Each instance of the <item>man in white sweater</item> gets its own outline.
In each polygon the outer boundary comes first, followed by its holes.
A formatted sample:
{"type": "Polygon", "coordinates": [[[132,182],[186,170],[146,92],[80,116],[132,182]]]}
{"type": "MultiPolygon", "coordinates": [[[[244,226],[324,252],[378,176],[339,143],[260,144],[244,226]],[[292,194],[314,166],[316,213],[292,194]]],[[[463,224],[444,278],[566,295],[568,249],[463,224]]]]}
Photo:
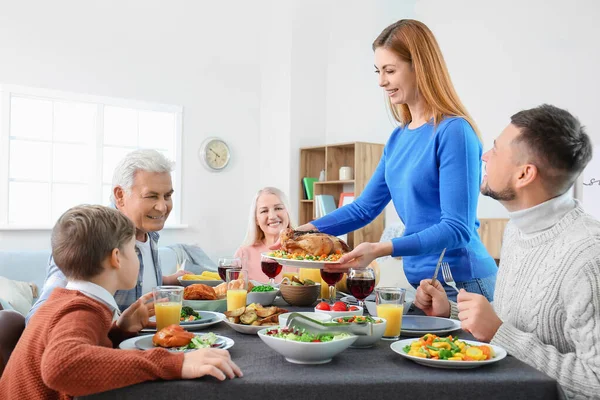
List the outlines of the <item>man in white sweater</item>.
{"type": "Polygon", "coordinates": [[[600,222],[585,212],[578,201],[572,198],[569,189],[592,157],[592,145],[580,122],[566,111],[547,104],[533,109],[521,111],[511,117],[511,122],[496,140],[492,149],[483,155],[487,173],[481,186],[481,193],[501,202],[509,210],[510,221],[505,230],[493,305],[481,295],[460,290],[456,303],[449,302],[439,281],[433,287],[430,280],[422,280],[414,304],[428,315],[460,318],[462,328],[479,340],[493,343],[505,348],[513,356],[557,379],[570,399],[600,399],[600,222]]]}

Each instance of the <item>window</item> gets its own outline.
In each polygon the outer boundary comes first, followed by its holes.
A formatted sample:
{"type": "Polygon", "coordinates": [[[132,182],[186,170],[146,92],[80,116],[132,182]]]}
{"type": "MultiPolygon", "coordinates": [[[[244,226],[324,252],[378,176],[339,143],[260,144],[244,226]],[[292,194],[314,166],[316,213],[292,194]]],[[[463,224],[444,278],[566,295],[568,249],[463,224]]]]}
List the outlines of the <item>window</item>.
{"type": "Polygon", "coordinates": [[[112,174],[116,165],[128,152],[141,148],[154,148],[176,163],[173,173],[173,182],[175,190],[173,211],[166,225],[180,225],[180,204],[178,200],[181,172],[180,154],[182,107],[129,100],[77,94],[5,85],[0,88],[0,228],[50,228],[61,214],[72,206],[83,203],[108,205],[111,188],[112,174]]]}

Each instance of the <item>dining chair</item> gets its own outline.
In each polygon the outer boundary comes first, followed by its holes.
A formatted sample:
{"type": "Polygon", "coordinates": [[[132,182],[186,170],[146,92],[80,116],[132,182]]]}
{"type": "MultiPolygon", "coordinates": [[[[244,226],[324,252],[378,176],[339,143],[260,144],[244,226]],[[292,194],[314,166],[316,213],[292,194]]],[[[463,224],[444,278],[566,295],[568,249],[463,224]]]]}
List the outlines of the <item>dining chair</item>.
{"type": "Polygon", "coordinates": [[[25,318],[18,312],[10,310],[0,310],[0,325],[3,329],[0,329],[0,376],[1,376],[12,352],[25,328],[25,318]]]}

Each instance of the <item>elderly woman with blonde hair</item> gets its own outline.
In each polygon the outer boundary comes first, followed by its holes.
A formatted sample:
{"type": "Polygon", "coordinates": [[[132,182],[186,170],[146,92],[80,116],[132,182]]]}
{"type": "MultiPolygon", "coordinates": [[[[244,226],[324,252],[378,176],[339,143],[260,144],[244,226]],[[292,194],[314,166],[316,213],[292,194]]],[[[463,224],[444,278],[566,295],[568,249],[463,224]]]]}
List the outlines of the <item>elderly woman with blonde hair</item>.
{"type": "MultiPolygon", "coordinates": [[[[282,191],[274,187],[266,187],[258,191],[251,205],[247,230],[245,239],[241,247],[236,251],[235,256],[241,258],[245,267],[249,272],[249,278],[255,280],[262,282],[268,281],[269,277],[262,272],[261,265],[261,253],[270,251],[269,246],[273,245],[278,240],[281,230],[296,226],[292,223],[289,211],[289,207],[287,197],[282,191]]],[[[276,278],[277,283],[281,280],[281,276],[276,278]]]]}

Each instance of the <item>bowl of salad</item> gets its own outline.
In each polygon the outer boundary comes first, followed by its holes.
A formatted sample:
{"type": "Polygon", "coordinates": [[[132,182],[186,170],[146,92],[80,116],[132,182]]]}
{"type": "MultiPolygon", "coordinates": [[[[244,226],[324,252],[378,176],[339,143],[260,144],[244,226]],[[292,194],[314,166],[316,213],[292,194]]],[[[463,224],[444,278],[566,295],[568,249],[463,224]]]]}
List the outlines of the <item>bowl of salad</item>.
{"type": "Polygon", "coordinates": [[[354,324],[361,324],[372,323],[372,333],[368,335],[357,335],[358,337],[356,341],[350,346],[354,348],[366,348],[371,347],[377,343],[383,337],[388,322],[383,318],[367,316],[344,316],[346,317],[332,318],[332,323],[337,323],[341,325],[354,324]]]}
{"type": "Polygon", "coordinates": [[[314,333],[285,328],[278,327],[274,328],[267,328],[258,332],[258,335],[265,344],[280,354],[283,355],[288,362],[299,364],[324,364],[330,362],[334,356],[345,350],[357,340],[357,336],[353,334],[344,332],[320,333],[314,333]]]}
{"type": "Polygon", "coordinates": [[[247,300],[246,304],[249,305],[253,303],[264,305],[264,306],[271,305],[275,299],[279,291],[279,289],[275,287],[268,284],[263,284],[257,283],[247,294],[247,300]]]}

